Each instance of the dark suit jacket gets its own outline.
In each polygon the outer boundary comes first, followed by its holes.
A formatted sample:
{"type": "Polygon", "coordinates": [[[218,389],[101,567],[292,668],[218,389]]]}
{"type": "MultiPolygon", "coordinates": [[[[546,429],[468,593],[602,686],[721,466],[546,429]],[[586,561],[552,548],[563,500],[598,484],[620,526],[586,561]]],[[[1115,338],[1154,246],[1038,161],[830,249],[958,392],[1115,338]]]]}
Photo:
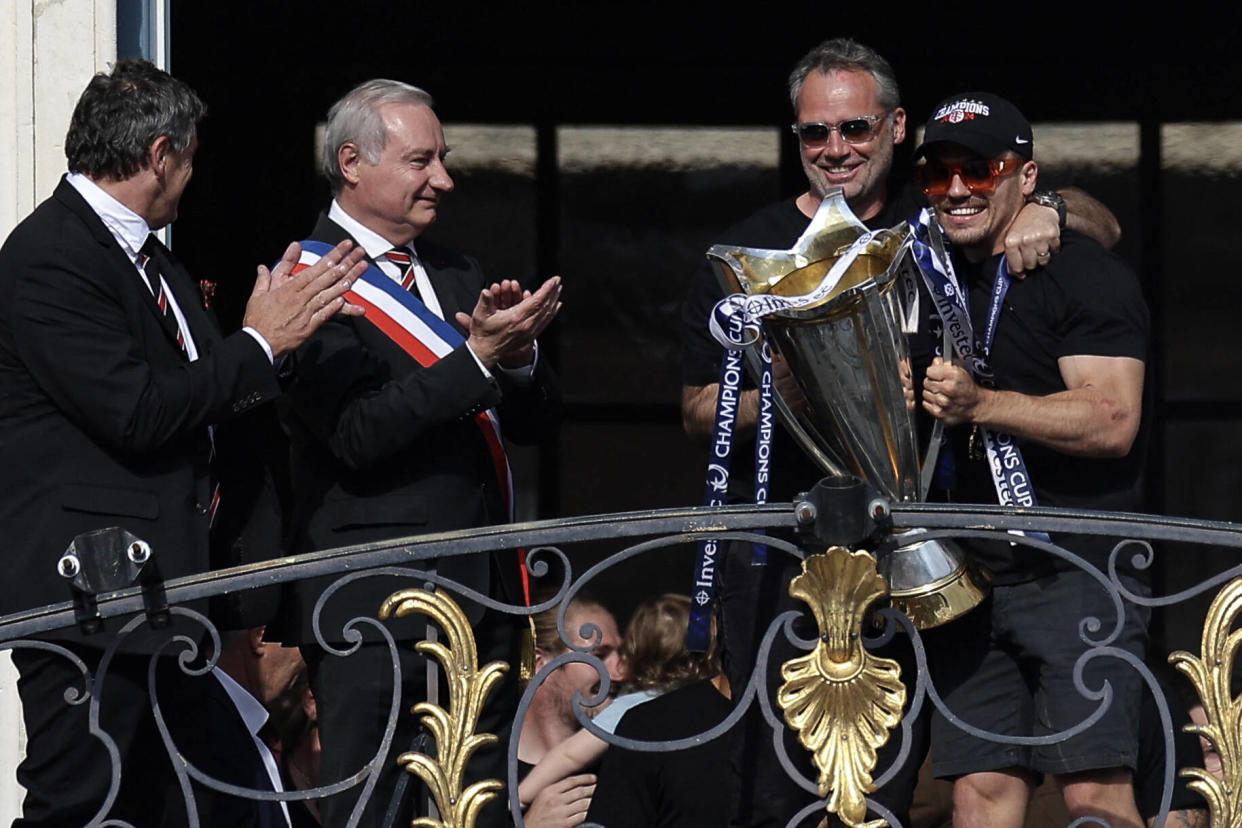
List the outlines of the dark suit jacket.
{"type": "MultiPolygon", "coordinates": [[[[219,781],[255,790],[270,791],[274,789],[263,763],[263,759],[240,713],[225,689],[213,675],[202,676],[205,684],[204,718],[212,723],[206,738],[196,745],[197,750],[188,757],[196,767],[219,781]]],[[[288,824],[278,803],[232,796],[196,784],[201,824],[207,828],[287,828],[288,824]]]]}
{"type": "Polygon", "coordinates": [[[0,250],[0,502],[0,529],[8,575],[0,580],[0,612],[6,613],[70,598],[69,585],[55,573],[56,562],[76,534],[117,525],[150,542],[161,576],[168,579],[208,569],[208,511],[211,493],[208,424],[220,423],[280,394],[275,373],[258,343],[243,331],[223,338],[202,306],[196,285],[162,245],[153,254],[185,317],[200,355],[189,363],[175,342],[175,335],[129,257],[75,189],[63,180],[53,195],[15,229],[0,250]]]}
{"type": "MultiPolygon", "coordinates": [[[[488,380],[463,345],[429,368],[423,368],[365,318],[338,317],[326,324],[296,352],[284,419],[292,439],[294,550],[305,551],[506,522],[507,518],[494,468],[474,414],[496,406],[506,438],[529,443],[554,432],[559,420],[560,392],[545,358],[541,360],[529,387],[488,380]]],[[[449,322],[456,310],[471,312],[486,281],[475,260],[421,241],[415,245],[449,322]]],[[[490,584],[488,556],[441,560],[439,572],[477,590],[521,601],[515,555],[496,558],[503,583],[490,584]]],[[[334,598],[326,610],[323,632],[332,639],[340,636],[340,622],[357,615],[375,616],[381,600],[395,590],[418,582],[368,579],[334,598]]],[[[309,624],[314,602],[329,579],[299,586],[294,595],[290,614],[301,624],[300,642],[314,642],[309,624]]],[[[343,229],[322,215],[312,238],[334,244],[348,237],[343,229]]],[[[421,637],[421,622],[409,625],[409,634],[421,637]]],[[[463,606],[477,620],[478,608],[463,606]]]]}

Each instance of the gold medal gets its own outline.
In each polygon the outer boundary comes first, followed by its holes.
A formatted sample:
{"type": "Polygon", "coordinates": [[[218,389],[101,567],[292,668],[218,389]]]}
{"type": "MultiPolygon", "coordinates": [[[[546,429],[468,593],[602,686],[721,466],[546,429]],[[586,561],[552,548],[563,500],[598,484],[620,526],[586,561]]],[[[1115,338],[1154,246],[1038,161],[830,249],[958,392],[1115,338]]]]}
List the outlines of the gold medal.
{"type": "Polygon", "coordinates": [[[527,682],[531,680],[535,673],[536,637],[535,625],[533,617],[527,616],[528,626],[520,633],[519,650],[519,677],[522,682],[527,682]]]}
{"type": "Polygon", "coordinates": [[[968,442],[968,456],[970,460],[981,461],[986,458],[986,454],[985,441],[983,437],[981,429],[978,425],[974,425],[971,430],[968,442]]]}

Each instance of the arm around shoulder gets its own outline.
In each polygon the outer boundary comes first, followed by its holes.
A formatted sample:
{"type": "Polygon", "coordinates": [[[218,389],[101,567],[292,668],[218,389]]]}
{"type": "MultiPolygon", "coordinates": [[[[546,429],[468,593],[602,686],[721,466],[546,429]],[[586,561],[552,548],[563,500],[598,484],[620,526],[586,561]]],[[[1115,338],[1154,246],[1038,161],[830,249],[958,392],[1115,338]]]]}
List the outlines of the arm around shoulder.
{"type": "Polygon", "coordinates": [[[1120,241],[1122,233],[1120,225],[1112,211],[1101,202],[1078,188],[1068,187],[1057,190],[1066,203],[1066,228],[1083,234],[1095,240],[1105,247],[1111,249],[1120,241]]]}

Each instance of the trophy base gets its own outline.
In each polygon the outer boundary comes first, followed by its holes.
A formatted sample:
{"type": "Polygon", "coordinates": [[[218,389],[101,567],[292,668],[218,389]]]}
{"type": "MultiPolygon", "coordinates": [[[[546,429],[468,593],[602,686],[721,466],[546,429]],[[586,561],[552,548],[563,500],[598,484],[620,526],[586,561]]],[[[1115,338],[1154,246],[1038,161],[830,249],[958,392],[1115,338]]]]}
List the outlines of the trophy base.
{"type": "Polygon", "coordinates": [[[921,534],[906,531],[895,536],[896,547],[879,559],[879,570],[890,583],[890,605],[906,614],[918,629],[928,629],[942,625],[965,614],[979,604],[989,592],[989,580],[987,574],[971,563],[965,552],[950,540],[926,540],[909,542],[902,545],[903,536],[921,534]]]}

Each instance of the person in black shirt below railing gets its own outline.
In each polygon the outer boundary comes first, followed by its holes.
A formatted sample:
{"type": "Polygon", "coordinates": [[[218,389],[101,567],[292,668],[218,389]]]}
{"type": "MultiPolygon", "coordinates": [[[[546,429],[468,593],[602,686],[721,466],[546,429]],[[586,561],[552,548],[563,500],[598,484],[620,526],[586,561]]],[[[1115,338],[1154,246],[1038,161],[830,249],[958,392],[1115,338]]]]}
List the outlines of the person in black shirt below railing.
{"type": "MultiPolygon", "coordinates": [[[[671,828],[675,826],[726,826],[732,799],[720,793],[719,786],[729,779],[728,735],[677,751],[636,751],[613,745],[606,750],[599,772],[599,780],[587,820],[610,828],[671,828]]],[[[732,710],[730,685],[720,666],[714,622],[705,653],[684,651],[683,647],[689,616],[689,598],[675,595],[656,599],[670,608],[663,625],[665,647],[678,641],[677,652],[658,664],[634,667],[640,675],[645,674],[643,685],[659,693],[625,712],[616,725],[615,735],[639,741],[662,742],[696,736],[721,723],[732,710]]],[[[627,641],[637,640],[627,629],[627,641]]]]}

